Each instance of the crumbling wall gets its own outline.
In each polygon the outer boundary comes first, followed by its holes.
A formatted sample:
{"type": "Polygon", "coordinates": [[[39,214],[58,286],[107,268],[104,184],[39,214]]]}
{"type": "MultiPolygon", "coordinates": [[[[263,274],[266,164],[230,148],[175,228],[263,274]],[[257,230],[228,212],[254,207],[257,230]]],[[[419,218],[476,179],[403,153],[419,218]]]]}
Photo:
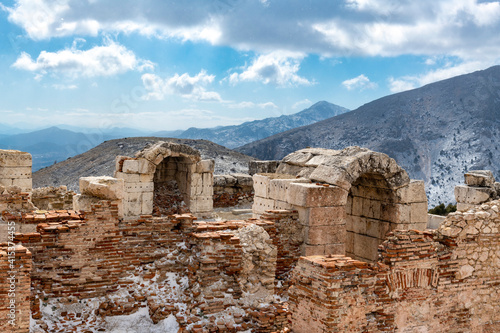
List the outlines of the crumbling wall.
{"type": "Polygon", "coordinates": [[[284,327],[287,311],[278,305],[260,309],[260,305],[269,303],[273,297],[277,249],[275,245],[276,231],[272,221],[194,222],[195,217],[189,214],[166,217],[147,216],[119,219],[117,205],[106,200],[91,205],[91,210],[79,213],[72,211],[49,211],[42,213],[28,213],[8,216],[15,223],[36,222],[37,232],[15,234],[15,242],[24,244],[33,254],[31,309],[34,325],[42,331],[65,332],[76,327],[92,330],[109,329],[106,323],[108,316],[127,315],[146,309],[154,323],[158,323],[174,314],[177,322],[188,331],[195,331],[198,326],[240,331],[256,328],[258,332],[271,332],[284,327]]]}
{"type": "Polygon", "coordinates": [[[19,186],[23,192],[31,192],[32,188],[32,159],[31,154],[15,150],[0,150],[0,185],[7,186],[19,186]]]}
{"type": "Polygon", "coordinates": [[[214,176],[213,199],[213,204],[215,208],[230,207],[237,207],[246,206],[252,204],[254,194],[252,177],[250,175],[240,174],[231,174],[227,175],[218,175],[214,176]]]}
{"type": "Polygon", "coordinates": [[[69,210],[73,209],[73,196],[77,194],[73,191],[68,191],[65,185],[57,187],[49,187],[37,188],[33,189],[32,193],[31,200],[36,207],[40,210],[69,210]]]}
{"type": "Polygon", "coordinates": [[[275,235],[272,239],[277,250],[277,254],[275,272],[275,294],[282,296],[286,296],[291,280],[291,274],[298,260],[302,253],[302,248],[304,245],[304,227],[299,220],[299,213],[295,210],[271,210],[260,216],[263,220],[273,222],[276,230],[275,235]]]}
{"type": "Polygon", "coordinates": [[[30,273],[32,265],[31,252],[21,245],[15,245],[11,242],[7,243],[0,243],[0,332],[13,333],[28,333],[30,321],[30,273]]]}
{"type": "Polygon", "coordinates": [[[455,196],[457,203],[457,210],[464,211],[486,202],[500,198],[500,183],[495,181],[492,171],[486,170],[473,170],[465,174],[465,185],[457,185],[455,188],[455,196]]]}
{"type": "Polygon", "coordinates": [[[499,201],[492,201],[467,212],[451,213],[436,231],[392,231],[380,248],[380,260],[374,264],[358,261],[341,255],[304,257],[300,258],[293,277],[294,286],[290,290],[290,311],[292,315],[292,330],[297,333],[314,331],[337,332],[361,332],[368,331],[389,332],[400,331],[404,332],[437,331],[460,332],[492,332],[500,330],[500,284],[500,234],[499,201]]]}
{"type": "Polygon", "coordinates": [[[125,213],[124,203],[125,201],[125,191],[123,179],[119,179],[106,176],[101,176],[99,177],[81,177],[79,180],[80,194],[73,196],[73,209],[79,211],[92,211],[92,206],[98,203],[102,200],[110,201],[113,204],[118,208],[118,217],[123,217],[125,213]]]}
{"type": "Polygon", "coordinates": [[[35,207],[30,200],[30,194],[26,192],[22,192],[19,186],[12,186],[5,187],[0,185],[0,243],[8,241],[8,235],[9,227],[14,229],[17,232],[27,232],[34,231],[34,227],[21,223],[17,223],[11,226],[8,225],[8,218],[13,215],[17,216],[21,216],[22,213],[34,211],[35,207]]]}

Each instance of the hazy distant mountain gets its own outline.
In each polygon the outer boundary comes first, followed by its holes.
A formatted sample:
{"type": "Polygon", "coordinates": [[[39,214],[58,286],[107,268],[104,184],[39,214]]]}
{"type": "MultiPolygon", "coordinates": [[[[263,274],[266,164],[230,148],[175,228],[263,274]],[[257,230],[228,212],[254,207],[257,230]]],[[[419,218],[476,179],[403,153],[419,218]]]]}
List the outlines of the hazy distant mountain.
{"type": "Polygon", "coordinates": [[[178,137],[184,132],[186,132],[183,130],[175,130],[171,131],[162,131],[154,132],[151,134],[152,136],[161,137],[170,137],[174,138],[178,137]]]}
{"type": "Polygon", "coordinates": [[[88,151],[59,163],[50,166],[33,173],[33,187],[38,187],[62,185],[66,185],[73,190],[78,191],[78,181],[80,177],[89,176],[114,176],[115,164],[115,157],[119,155],[133,157],[136,152],[144,148],[147,144],[159,141],[169,141],[186,144],[200,151],[203,159],[215,159],[215,174],[242,173],[248,173],[248,162],[255,159],[250,157],[205,140],[175,139],[152,137],[139,137],[137,138],[126,138],[107,141],[88,151]]]}
{"type": "Polygon", "coordinates": [[[16,127],[0,123],[0,136],[4,136],[17,134],[27,132],[27,131],[21,129],[16,127]]]}
{"type": "Polygon", "coordinates": [[[33,170],[64,160],[69,157],[84,152],[103,141],[96,140],[92,135],[77,133],[67,130],[61,129],[57,127],[51,127],[45,129],[31,132],[0,137],[0,149],[12,149],[24,151],[31,153],[33,158],[33,170]]]}
{"type": "Polygon", "coordinates": [[[367,147],[373,150],[383,152],[396,159],[409,173],[413,179],[424,179],[431,204],[454,201],[453,189],[456,184],[463,183],[463,172],[474,169],[488,169],[493,171],[497,180],[500,179],[500,65],[488,69],[430,84],[420,88],[388,96],[366,104],[355,110],[308,126],[287,131],[236,149],[245,154],[263,159],[280,159],[289,153],[307,146],[338,149],[353,145],[367,147]]]}
{"type": "Polygon", "coordinates": [[[349,111],[348,109],[323,101],[321,101],[298,113],[248,122],[246,122],[240,125],[201,129],[199,128],[191,128],[176,137],[182,138],[197,139],[206,139],[229,148],[234,148],[256,140],[259,140],[281,132],[302,126],[308,125],[349,111]]]}

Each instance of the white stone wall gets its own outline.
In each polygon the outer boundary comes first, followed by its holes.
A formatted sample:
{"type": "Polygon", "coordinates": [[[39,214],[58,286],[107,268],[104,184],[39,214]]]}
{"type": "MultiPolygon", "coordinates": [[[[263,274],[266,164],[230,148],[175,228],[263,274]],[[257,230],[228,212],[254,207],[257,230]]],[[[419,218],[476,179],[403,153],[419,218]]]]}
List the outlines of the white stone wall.
{"type": "Polygon", "coordinates": [[[0,185],[7,186],[19,186],[23,192],[32,192],[32,159],[31,154],[15,150],[0,150],[0,185]]]}

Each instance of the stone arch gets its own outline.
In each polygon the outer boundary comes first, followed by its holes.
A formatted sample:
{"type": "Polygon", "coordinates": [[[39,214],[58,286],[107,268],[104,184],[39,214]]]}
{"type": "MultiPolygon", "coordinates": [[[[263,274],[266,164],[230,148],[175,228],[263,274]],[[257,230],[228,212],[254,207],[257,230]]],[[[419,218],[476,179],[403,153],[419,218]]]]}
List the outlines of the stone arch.
{"type": "Polygon", "coordinates": [[[411,181],[406,171],[391,158],[385,154],[358,147],[348,147],[342,150],[334,150],[311,148],[298,151],[287,156],[278,167],[277,172],[290,174],[311,180],[314,184],[295,184],[289,189],[303,193],[299,196],[290,194],[291,202],[302,214],[302,224],[306,225],[304,255],[345,254],[359,260],[376,261],[378,257],[378,247],[384,240],[387,232],[396,229],[425,229],[427,224],[427,201],[423,181],[411,181]]]}
{"type": "Polygon", "coordinates": [[[213,160],[201,160],[200,152],[186,145],[160,141],[142,150],[136,154],[136,159],[120,157],[117,166],[117,178],[125,178],[125,194],[128,198],[126,206],[130,207],[127,215],[151,214],[154,212],[161,215],[183,212],[183,209],[194,214],[209,214],[213,208],[213,175],[214,165],[213,160]],[[179,206],[181,202],[185,203],[183,207],[179,206]]]}

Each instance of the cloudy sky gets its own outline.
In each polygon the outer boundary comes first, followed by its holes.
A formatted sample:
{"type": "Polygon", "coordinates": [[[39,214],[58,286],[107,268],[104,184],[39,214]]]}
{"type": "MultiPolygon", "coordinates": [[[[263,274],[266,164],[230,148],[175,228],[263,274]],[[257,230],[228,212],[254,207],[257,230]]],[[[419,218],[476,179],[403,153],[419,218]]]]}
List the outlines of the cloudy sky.
{"type": "Polygon", "coordinates": [[[159,130],[168,130],[236,124],[250,120],[298,112],[321,99],[352,109],[379,97],[424,85],[435,81],[489,67],[500,62],[500,3],[496,1],[450,0],[338,0],[140,0],[0,0],[0,115],[0,123],[21,126],[44,126],[64,124],[103,128],[115,126],[159,130]]]}

